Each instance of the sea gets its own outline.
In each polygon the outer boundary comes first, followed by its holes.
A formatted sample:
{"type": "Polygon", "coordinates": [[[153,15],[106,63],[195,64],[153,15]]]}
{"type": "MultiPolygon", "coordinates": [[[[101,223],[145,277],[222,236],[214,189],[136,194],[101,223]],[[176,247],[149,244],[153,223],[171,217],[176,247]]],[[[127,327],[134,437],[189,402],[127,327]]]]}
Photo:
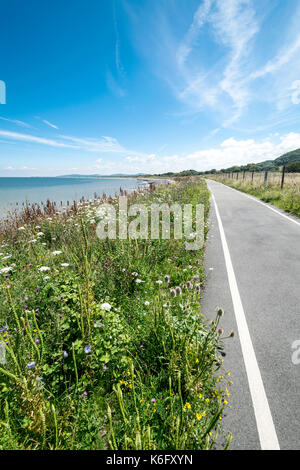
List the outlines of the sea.
{"type": "Polygon", "coordinates": [[[0,217],[3,218],[10,212],[22,208],[25,203],[45,203],[48,199],[52,202],[56,202],[58,208],[68,204],[72,204],[74,200],[78,201],[83,197],[86,199],[93,199],[95,194],[102,196],[104,192],[108,196],[113,196],[120,193],[120,188],[129,192],[140,187],[144,187],[148,184],[141,179],[134,178],[108,177],[100,177],[98,178],[86,177],[8,177],[0,177],[0,217]]]}

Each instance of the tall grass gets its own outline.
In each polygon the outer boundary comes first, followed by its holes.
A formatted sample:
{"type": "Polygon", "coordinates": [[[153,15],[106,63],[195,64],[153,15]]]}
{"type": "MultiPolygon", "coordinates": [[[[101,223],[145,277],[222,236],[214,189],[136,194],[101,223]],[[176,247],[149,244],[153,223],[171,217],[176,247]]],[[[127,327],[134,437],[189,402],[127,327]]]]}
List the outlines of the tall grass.
{"type": "MultiPolygon", "coordinates": [[[[83,202],[60,214],[50,202],[43,211],[29,209],[3,223],[0,231],[1,281],[0,304],[0,340],[5,344],[7,363],[0,366],[0,449],[212,449],[219,435],[227,447],[232,437],[222,429],[223,410],[228,404],[230,378],[222,370],[223,333],[219,326],[223,311],[219,309],[213,322],[209,322],[201,311],[200,302],[203,279],[202,252],[185,251],[183,240],[99,240],[96,235],[97,216],[95,211],[97,204],[83,202]]],[[[134,192],[130,202],[155,202],[204,203],[206,220],[209,209],[209,195],[204,181],[196,183],[182,182],[148,192],[134,192]]],[[[109,201],[115,205],[116,198],[109,201]]]]}

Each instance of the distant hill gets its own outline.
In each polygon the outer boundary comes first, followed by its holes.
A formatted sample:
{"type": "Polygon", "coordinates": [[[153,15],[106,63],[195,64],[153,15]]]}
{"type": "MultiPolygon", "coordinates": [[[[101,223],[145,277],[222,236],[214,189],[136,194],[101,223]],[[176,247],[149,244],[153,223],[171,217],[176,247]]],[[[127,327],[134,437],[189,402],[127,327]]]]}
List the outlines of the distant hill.
{"type": "Polygon", "coordinates": [[[145,175],[142,173],[134,174],[135,175],[126,174],[119,173],[119,174],[104,175],[96,174],[76,174],[60,175],[56,177],[59,178],[76,178],[101,177],[101,178],[106,177],[134,177],[141,176],[145,175]]]}
{"type": "Polygon", "coordinates": [[[287,165],[289,163],[293,162],[300,161],[300,149],[296,149],[296,150],[288,152],[273,160],[267,160],[256,164],[252,163],[238,167],[232,167],[224,170],[228,172],[233,171],[244,171],[242,170],[251,171],[280,171],[283,165],[287,165]]]}
{"type": "Polygon", "coordinates": [[[280,166],[285,164],[297,161],[300,161],[300,149],[296,149],[296,150],[289,152],[275,159],[274,162],[275,164],[280,166]]]}

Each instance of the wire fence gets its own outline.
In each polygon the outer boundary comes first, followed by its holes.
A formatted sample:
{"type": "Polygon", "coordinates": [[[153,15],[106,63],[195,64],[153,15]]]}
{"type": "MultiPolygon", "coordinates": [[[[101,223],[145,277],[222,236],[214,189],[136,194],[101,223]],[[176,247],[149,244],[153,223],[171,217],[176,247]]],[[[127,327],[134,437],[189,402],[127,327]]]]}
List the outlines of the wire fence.
{"type": "Polygon", "coordinates": [[[243,182],[246,184],[252,184],[256,186],[268,185],[280,186],[282,190],[285,186],[300,186],[300,173],[287,173],[284,166],[280,172],[262,171],[258,172],[252,171],[239,171],[227,173],[223,173],[207,175],[222,181],[230,180],[232,181],[243,182]]]}

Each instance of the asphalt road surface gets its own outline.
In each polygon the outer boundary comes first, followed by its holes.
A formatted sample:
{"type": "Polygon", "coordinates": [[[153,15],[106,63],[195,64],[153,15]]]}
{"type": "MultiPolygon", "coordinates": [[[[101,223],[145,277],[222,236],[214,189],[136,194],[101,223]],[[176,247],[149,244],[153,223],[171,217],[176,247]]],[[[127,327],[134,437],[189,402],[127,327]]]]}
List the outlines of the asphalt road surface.
{"type": "Polygon", "coordinates": [[[202,300],[202,311],[210,318],[214,318],[216,306],[222,306],[225,312],[219,325],[229,334],[233,329],[236,333],[235,338],[225,340],[224,368],[231,371],[231,377],[234,382],[230,389],[230,406],[223,421],[224,427],[233,433],[232,449],[300,449],[300,364],[296,357],[300,358],[300,219],[292,217],[280,210],[215,181],[207,181],[212,194],[209,236],[207,242],[205,261],[207,278],[202,300]]]}

